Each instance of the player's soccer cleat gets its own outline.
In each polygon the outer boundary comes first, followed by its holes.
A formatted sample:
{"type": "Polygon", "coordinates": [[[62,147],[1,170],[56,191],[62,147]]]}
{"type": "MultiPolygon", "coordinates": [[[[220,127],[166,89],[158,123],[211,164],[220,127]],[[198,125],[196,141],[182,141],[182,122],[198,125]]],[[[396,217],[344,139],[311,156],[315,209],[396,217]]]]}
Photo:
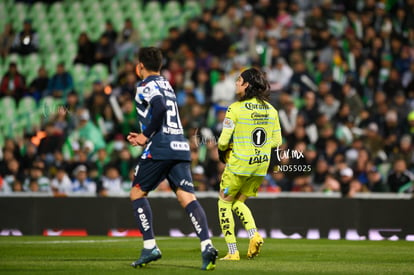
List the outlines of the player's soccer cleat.
{"type": "Polygon", "coordinates": [[[218,251],[210,244],[209,244],[202,253],[202,265],[201,269],[204,270],[214,270],[216,265],[215,266],[215,262],[218,256],[218,251]]]}
{"type": "Polygon", "coordinates": [[[139,259],[131,264],[131,266],[135,268],[139,266],[140,267],[144,267],[150,262],[155,261],[161,258],[161,251],[156,247],[152,248],[154,249],[142,249],[141,255],[139,259]]]}
{"type": "Polygon", "coordinates": [[[232,254],[228,253],[225,257],[221,258],[220,259],[220,260],[229,261],[238,261],[240,260],[239,251],[235,251],[237,252],[234,254],[232,254]]]}
{"type": "Polygon", "coordinates": [[[254,236],[250,239],[249,246],[247,254],[247,257],[250,259],[256,256],[260,253],[261,246],[262,246],[264,242],[263,239],[258,232],[255,232],[254,236]]]}

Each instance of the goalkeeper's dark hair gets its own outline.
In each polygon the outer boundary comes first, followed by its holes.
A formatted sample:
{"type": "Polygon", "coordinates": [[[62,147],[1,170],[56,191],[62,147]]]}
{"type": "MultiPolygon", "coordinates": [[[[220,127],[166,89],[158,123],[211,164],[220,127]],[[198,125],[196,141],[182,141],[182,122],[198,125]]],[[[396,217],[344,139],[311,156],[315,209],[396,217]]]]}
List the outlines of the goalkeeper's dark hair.
{"type": "Polygon", "coordinates": [[[249,83],[249,84],[245,91],[245,95],[239,100],[242,101],[247,100],[255,97],[256,98],[264,103],[264,101],[268,101],[270,96],[270,86],[265,76],[262,72],[255,68],[251,68],[241,72],[241,76],[245,82],[249,83]]]}
{"type": "Polygon", "coordinates": [[[143,63],[144,66],[148,71],[152,71],[156,72],[160,71],[162,64],[163,58],[162,53],[160,49],[155,47],[144,47],[139,50],[138,57],[139,62],[143,63]]]}

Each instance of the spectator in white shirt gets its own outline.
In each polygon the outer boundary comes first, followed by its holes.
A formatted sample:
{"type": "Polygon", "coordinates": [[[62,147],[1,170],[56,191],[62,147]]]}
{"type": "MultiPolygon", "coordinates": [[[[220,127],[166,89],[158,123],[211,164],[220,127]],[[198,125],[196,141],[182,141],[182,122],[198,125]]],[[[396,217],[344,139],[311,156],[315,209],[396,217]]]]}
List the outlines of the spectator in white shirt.
{"type": "Polygon", "coordinates": [[[278,57],[275,62],[271,68],[267,68],[265,69],[268,80],[271,86],[271,91],[281,90],[285,89],[289,84],[291,78],[293,74],[293,70],[287,63],[283,57],[278,57]]]}
{"type": "Polygon", "coordinates": [[[72,192],[76,194],[88,194],[92,195],[96,193],[96,183],[89,179],[88,176],[87,171],[87,167],[84,165],[80,165],[75,168],[74,172],[74,177],[75,177],[72,183],[72,192]]]}
{"type": "Polygon", "coordinates": [[[61,166],[57,168],[57,169],[55,177],[52,179],[51,184],[51,188],[54,195],[55,196],[65,196],[69,195],[72,191],[72,182],[68,175],[67,174],[63,166],[61,166]]]}
{"type": "Polygon", "coordinates": [[[104,196],[122,194],[124,193],[122,186],[122,178],[118,169],[114,166],[108,165],[105,170],[105,173],[101,180],[98,184],[98,192],[99,196],[104,196]]]}
{"type": "Polygon", "coordinates": [[[216,105],[223,106],[228,106],[235,101],[235,90],[234,85],[235,79],[232,79],[226,76],[226,74],[224,70],[219,70],[220,77],[218,82],[213,86],[212,99],[212,103],[216,105]]]}

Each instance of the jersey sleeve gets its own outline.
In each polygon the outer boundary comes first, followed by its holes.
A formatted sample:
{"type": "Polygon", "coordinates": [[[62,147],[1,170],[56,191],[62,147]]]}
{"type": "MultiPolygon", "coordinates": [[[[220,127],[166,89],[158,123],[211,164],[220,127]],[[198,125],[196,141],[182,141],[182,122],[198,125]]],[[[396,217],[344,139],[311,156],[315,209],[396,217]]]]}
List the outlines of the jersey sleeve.
{"type": "Polygon", "coordinates": [[[143,133],[146,137],[152,137],[161,127],[163,123],[164,112],[165,113],[167,109],[167,108],[161,96],[155,96],[150,103],[152,107],[152,113],[150,121],[143,133]]]}
{"type": "MultiPolygon", "coordinates": [[[[150,82],[146,83],[141,83],[137,85],[135,99],[140,131],[141,133],[145,131],[148,125],[150,125],[152,117],[152,112],[151,108],[155,98],[162,97],[162,94],[157,86],[150,82]]],[[[147,134],[149,134],[148,132],[147,130],[147,134]]]]}
{"type": "Polygon", "coordinates": [[[278,113],[279,112],[275,111],[275,120],[274,127],[272,131],[272,137],[271,148],[275,148],[281,145],[282,143],[281,129],[279,119],[278,113]]]}
{"type": "Polygon", "coordinates": [[[138,86],[136,90],[136,98],[137,102],[145,103],[150,104],[153,98],[157,96],[162,96],[162,95],[159,89],[154,83],[150,82],[143,86],[138,86]]]}
{"type": "Polygon", "coordinates": [[[237,122],[237,115],[235,107],[233,103],[232,105],[230,105],[227,111],[225,118],[223,122],[223,129],[218,141],[218,149],[223,151],[228,149],[231,138],[232,138],[235,127],[235,125],[237,122]]]}

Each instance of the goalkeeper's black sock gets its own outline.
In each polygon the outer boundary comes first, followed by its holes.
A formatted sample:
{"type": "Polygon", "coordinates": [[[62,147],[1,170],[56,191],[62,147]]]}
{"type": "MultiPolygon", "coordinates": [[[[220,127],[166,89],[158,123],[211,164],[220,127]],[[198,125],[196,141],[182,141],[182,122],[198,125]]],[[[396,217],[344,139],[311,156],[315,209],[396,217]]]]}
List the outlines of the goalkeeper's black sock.
{"type": "Polygon", "coordinates": [[[138,225],[138,227],[143,235],[143,240],[149,240],[154,239],[153,225],[152,220],[152,210],[148,201],[147,198],[141,198],[133,201],[132,202],[134,213],[135,218],[138,225]]]}
{"type": "Polygon", "coordinates": [[[191,202],[184,208],[189,216],[194,229],[201,242],[206,240],[209,239],[208,225],[206,215],[203,208],[200,203],[196,200],[195,200],[191,202]]]}

